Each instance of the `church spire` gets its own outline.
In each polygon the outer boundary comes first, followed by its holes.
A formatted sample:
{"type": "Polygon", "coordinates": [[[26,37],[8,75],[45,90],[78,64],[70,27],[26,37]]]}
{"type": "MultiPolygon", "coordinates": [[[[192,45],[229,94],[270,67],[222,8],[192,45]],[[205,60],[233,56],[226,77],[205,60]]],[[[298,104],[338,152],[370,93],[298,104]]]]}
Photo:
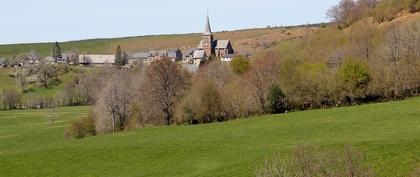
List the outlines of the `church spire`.
{"type": "Polygon", "coordinates": [[[207,12],[206,26],[205,24],[205,31],[203,35],[213,35],[211,30],[209,16],[207,12]]]}

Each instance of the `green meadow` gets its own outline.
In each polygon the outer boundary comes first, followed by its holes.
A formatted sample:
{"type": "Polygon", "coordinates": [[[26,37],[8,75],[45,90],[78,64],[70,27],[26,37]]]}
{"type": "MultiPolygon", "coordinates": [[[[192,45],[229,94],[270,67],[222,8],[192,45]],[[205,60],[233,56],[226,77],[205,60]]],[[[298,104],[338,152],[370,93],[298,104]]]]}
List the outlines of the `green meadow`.
{"type": "Polygon", "coordinates": [[[102,135],[76,140],[63,140],[63,131],[71,121],[87,115],[92,107],[64,107],[53,110],[0,111],[0,176],[184,176],[188,177],[205,176],[254,176],[256,169],[262,166],[266,160],[277,154],[289,153],[296,145],[311,144],[328,149],[342,149],[343,145],[350,144],[365,154],[366,162],[373,167],[379,176],[395,177],[409,176],[419,164],[420,160],[420,97],[403,101],[373,104],[351,107],[300,112],[243,119],[228,122],[191,126],[167,126],[142,128],[115,134],[102,135]],[[54,111],[59,115],[54,122],[50,124],[46,116],[54,111]]]}

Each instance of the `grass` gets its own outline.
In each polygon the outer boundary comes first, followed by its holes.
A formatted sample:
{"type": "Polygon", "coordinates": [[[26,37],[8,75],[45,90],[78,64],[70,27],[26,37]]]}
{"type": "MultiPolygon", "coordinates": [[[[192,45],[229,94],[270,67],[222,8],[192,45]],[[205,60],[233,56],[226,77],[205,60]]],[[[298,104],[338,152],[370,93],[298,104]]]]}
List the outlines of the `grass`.
{"type": "Polygon", "coordinates": [[[403,101],[324,110],[309,111],[277,115],[272,115],[228,122],[193,126],[168,126],[144,128],[110,135],[103,135],[77,140],[63,141],[63,131],[71,120],[84,116],[90,111],[91,107],[63,107],[58,110],[59,118],[54,124],[46,124],[45,114],[50,110],[5,111],[0,112],[0,176],[187,176],[254,176],[255,170],[276,153],[288,153],[297,145],[310,143],[329,149],[341,149],[343,145],[349,143],[366,155],[367,162],[371,164],[379,176],[393,177],[408,176],[420,161],[420,97],[403,101]]]}

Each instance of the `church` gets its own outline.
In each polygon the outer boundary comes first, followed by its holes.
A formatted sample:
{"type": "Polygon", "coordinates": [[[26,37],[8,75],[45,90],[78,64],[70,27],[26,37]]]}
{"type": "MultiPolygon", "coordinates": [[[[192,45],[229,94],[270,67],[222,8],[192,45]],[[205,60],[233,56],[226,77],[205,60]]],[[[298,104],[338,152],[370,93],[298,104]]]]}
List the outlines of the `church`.
{"type": "Polygon", "coordinates": [[[209,58],[212,57],[217,58],[223,61],[231,61],[235,52],[233,48],[230,40],[220,40],[214,39],[213,33],[212,32],[209,17],[207,14],[204,32],[202,35],[202,39],[199,43],[198,47],[190,49],[186,52],[185,58],[184,62],[192,64],[199,65],[204,62],[209,58]]]}
{"type": "Polygon", "coordinates": [[[199,49],[204,50],[208,57],[209,56],[213,56],[219,58],[221,58],[225,56],[225,55],[234,54],[234,50],[233,48],[230,40],[215,40],[212,33],[210,23],[209,17],[207,16],[205,27],[205,31],[202,36],[202,39],[198,47],[199,49]]]}

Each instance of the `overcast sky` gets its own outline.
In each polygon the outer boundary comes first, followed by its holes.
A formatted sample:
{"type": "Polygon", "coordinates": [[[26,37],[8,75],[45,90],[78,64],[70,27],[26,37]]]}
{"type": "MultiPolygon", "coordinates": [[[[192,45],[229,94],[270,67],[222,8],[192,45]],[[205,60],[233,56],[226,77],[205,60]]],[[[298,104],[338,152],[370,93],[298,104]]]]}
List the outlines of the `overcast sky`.
{"type": "Polygon", "coordinates": [[[0,0],[0,44],[19,43],[64,41],[97,38],[103,38],[146,35],[155,34],[192,33],[203,32],[207,8],[209,12],[213,31],[218,31],[281,25],[293,25],[323,22],[328,21],[325,14],[330,7],[337,4],[339,0],[211,0],[91,0],[0,0]]]}

